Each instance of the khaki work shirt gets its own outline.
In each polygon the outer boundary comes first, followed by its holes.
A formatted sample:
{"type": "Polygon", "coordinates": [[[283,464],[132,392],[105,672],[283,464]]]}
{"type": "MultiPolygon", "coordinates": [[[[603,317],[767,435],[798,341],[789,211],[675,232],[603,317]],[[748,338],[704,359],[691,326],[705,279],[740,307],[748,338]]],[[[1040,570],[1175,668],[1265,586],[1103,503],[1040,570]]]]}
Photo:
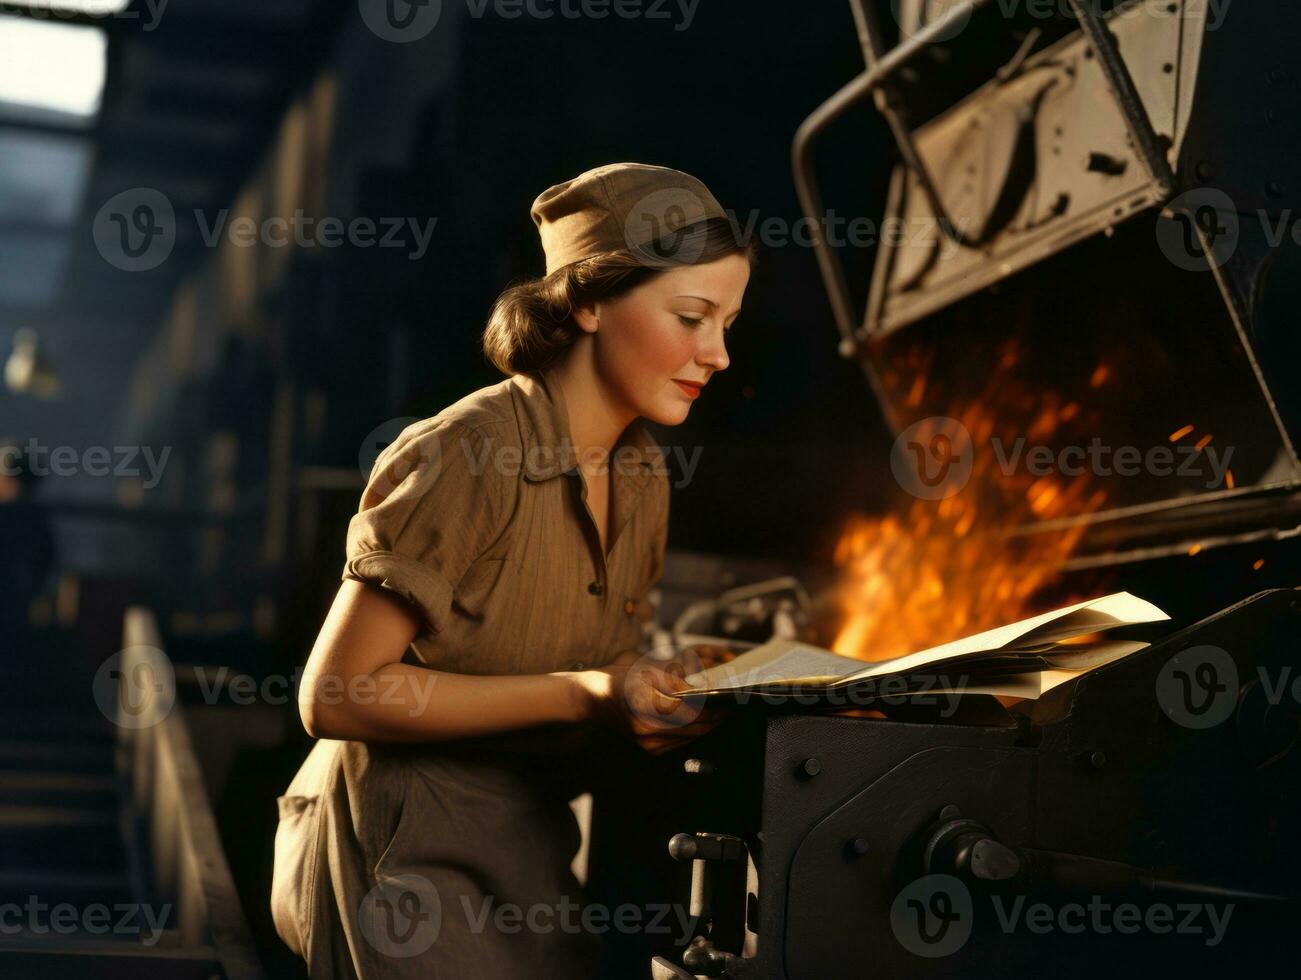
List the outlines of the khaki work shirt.
{"type": "Polygon", "coordinates": [[[348,529],[344,578],[368,582],[399,594],[419,611],[427,628],[412,643],[421,662],[437,669],[476,674],[520,674],[605,665],[622,651],[636,648],[651,611],[646,595],[662,573],[668,526],[669,488],[662,453],[640,419],[632,422],[610,455],[609,538],[604,555],[579,471],[561,386],[549,371],[536,378],[520,374],[470,394],[432,418],[410,425],[378,458],[358,511],[348,529]]]}
{"type": "MultiPolygon", "coordinates": [[[[582,900],[583,891],[569,869],[581,839],[567,801],[599,776],[601,735],[588,725],[541,726],[491,737],[412,745],[319,739],[279,802],[271,907],[278,934],[306,961],[311,977],[413,978],[586,977],[594,970],[600,937],[586,932],[509,930],[474,925],[484,902],[527,909],[582,900]]],[[[639,419],[626,428],[610,458],[609,540],[603,554],[572,443],[563,392],[552,373],[518,375],[470,394],[433,417],[411,425],[380,454],[348,530],[344,575],[393,592],[417,610],[423,625],[408,651],[430,668],[472,674],[521,674],[600,666],[637,647],[651,612],[647,595],[662,573],[667,534],[669,484],[662,454],[639,419]]]]}

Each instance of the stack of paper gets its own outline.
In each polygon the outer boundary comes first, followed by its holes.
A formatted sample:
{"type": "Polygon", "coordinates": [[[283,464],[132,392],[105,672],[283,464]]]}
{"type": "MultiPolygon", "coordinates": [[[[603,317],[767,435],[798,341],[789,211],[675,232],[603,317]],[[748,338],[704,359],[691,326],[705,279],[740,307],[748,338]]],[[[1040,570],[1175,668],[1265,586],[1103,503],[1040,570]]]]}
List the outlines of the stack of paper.
{"type": "Polygon", "coordinates": [[[866,663],[799,641],[776,638],[728,662],[685,677],[693,689],[682,696],[705,696],[711,700],[744,693],[778,697],[852,692],[858,698],[923,690],[931,694],[966,693],[1035,698],[1064,682],[1143,649],[1148,643],[1106,637],[1106,631],[1121,627],[1170,619],[1157,606],[1124,591],[1059,609],[923,651],[888,660],[866,663]]]}

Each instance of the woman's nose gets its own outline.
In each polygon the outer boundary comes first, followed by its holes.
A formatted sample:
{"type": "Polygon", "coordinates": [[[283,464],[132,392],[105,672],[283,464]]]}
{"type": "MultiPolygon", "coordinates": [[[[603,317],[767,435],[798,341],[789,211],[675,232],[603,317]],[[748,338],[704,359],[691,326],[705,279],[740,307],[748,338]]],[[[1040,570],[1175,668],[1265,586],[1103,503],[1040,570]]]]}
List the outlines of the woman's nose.
{"type": "Polygon", "coordinates": [[[729,363],[722,331],[711,335],[711,339],[703,344],[698,351],[697,358],[698,363],[709,366],[713,371],[720,371],[725,369],[729,363]]]}

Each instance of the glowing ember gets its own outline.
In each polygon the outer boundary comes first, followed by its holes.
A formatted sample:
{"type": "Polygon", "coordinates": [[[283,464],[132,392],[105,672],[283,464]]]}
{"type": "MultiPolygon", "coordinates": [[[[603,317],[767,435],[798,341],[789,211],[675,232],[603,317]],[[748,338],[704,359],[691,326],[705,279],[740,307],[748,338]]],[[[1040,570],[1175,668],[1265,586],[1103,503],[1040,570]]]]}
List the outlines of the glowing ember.
{"type": "MultiPolygon", "coordinates": [[[[894,512],[882,517],[854,517],[836,542],[833,558],[844,571],[836,598],[844,618],[830,646],[841,654],[879,661],[1011,622],[1072,600],[1059,597],[1036,606],[1036,596],[1054,583],[1085,532],[1079,525],[1051,534],[1009,536],[1006,532],[1017,525],[1094,512],[1107,499],[1090,474],[1031,476],[1022,467],[1006,473],[990,443],[996,435],[1006,447],[1023,434],[1031,443],[1051,440],[1067,422],[1072,433],[1098,431],[1098,421],[1073,400],[1028,389],[1001,371],[974,402],[953,407],[944,415],[966,427],[941,436],[960,450],[967,432],[972,449],[970,478],[959,492],[940,500],[909,498],[894,512]],[[1031,419],[1018,433],[995,432],[996,419],[1031,419]]],[[[907,364],[905,372],[882,375],[888,391],[915,408],[925,387],[915,380],[929,374],[924,360],[907,364]]],[[[1090,387],[1102,385],[1111,373],[1106,364],[1098,364],[1089,377],[1090,387]]],[[[1018,348],[1010,341],[999,359],[1003,368],[1017,364],[1018,348]]],[[[936,432],[923,436],[935,447],[936,432]]]]}

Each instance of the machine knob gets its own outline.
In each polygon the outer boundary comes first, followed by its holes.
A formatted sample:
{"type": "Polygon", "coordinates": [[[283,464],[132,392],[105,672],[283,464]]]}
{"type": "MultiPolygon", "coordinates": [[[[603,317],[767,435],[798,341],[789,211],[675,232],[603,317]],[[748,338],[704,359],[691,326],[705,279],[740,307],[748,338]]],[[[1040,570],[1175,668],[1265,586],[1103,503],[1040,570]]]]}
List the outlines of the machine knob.
{"type": "Polygon", "coordinates": [[[705,860],[710,861],[734,861],[743,860],[746,855],[745,843],[739,838],[729,835],[700,833],[696,834],[678,833],[670,839],[668,847],[670,856],[679,861],[705,860]]]}
{"type": "Polygon", "coordinates": [[[1000,881],[1016,878],[1023,870],[1022,858],[1016,851],[999,841],[987,827],[972,819],[958,817],[942,821],[931,833],[925,852],[924,864],[928,873],[947,873],[962,876],[967,875],[981,881],[1000,881]]]}

